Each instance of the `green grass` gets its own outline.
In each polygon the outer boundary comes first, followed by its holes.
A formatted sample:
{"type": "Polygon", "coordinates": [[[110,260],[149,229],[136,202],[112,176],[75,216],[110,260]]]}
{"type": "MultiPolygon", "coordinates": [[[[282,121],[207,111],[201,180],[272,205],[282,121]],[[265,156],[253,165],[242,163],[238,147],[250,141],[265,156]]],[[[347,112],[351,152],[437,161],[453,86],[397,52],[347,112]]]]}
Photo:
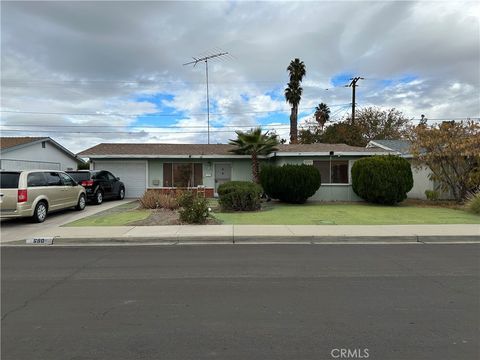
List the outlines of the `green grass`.
{"type": "Polygon", "coordinates": [[[84,226],[125,226],[133,222],[143,220],[150,216],[150,211],[145,209],[137,209],[138,203],[136,202],[133,202],[125,204],[113,208],[64,225],[65,226],[81,227],[84,226]]]}
{"type": "Polygon", "coordinates": [[[243,212],[231,213],[215,212],[214,216],[225,224],[279,225],[283,224],[294,225],[320,225],[333,224],[342,225],[388,225],[411,224],[480,224],[480,216],[468,213],[462,210],[436,207],[420,207],[409,205],[386,206],[367,204],[326,204],[310,203],[298,205],[275,203],[267,203],[261,211],[253,212],[243,212]]]}

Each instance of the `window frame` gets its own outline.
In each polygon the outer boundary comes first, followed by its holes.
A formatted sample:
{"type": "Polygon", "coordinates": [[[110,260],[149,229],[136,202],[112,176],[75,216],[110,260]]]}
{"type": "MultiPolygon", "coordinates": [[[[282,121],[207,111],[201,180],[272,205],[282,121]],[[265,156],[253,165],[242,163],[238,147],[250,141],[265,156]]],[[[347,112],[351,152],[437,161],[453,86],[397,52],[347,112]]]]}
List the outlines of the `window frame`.
{"type": "Polygon", "coordinates": [[[163,172],[162,187],[175,188],[195,188],[199,186],[203,185],[203,162],[164,162],[162,166],[163,172]],[[191,185],[179,186],[175,185],[175,181],[174,174],[175,165],[179,166],[190,165],[190,177],[192,181],[191,185]],[[200,167],[201,172],[194,171],[200,167]]]}
{"type": "Polygon", "coordinates": [[[320,168],[319,170],[315,163],[323,163],[328,164],[329,180],[329,182],[324,182],[324,178],[322,176],[321,182],[322,180],[322,187],[323,185],[330,186],[328,185],[337,186],[346,186],[351,185],[350,162],[349,160],[341,159],[318,159],[313,161],[313,165],[320,173],[320,168]],[[333,173],[332,169],[333,169],[332,165],[337,165],[334,163],[344,163],[341,165],[346,165],[347,177],[347,182],[332,182],[333,173]]]}

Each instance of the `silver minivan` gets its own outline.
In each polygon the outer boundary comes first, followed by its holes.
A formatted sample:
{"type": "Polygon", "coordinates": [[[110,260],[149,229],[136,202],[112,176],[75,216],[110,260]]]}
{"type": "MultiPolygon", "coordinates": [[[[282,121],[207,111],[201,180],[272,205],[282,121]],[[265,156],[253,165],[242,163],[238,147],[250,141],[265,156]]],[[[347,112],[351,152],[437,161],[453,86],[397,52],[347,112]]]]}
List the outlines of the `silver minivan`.
{"type": "Polygon", "coordinates": [[[74,207],[78,210],[83,210],[86,205],[86,193],[84,187],[80,185],[67,174],[61,171],[37,170],[30,171],[0,171],[0,218],[7,218],[30,217],[36,222],[44,222],[48,212],[74,207]]]}

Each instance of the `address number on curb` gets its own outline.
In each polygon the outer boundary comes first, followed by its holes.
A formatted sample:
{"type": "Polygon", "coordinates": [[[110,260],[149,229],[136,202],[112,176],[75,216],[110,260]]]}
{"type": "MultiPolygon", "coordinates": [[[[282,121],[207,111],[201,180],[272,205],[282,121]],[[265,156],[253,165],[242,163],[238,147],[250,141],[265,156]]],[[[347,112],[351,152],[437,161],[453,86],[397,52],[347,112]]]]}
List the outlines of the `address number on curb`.
{"type": "Polygon", "coordinates": [[[37,238],[27,239],[26,242],[27,244],[40,245],[52,245],[53,243],[53,237],[35,237],[37,238]]]}

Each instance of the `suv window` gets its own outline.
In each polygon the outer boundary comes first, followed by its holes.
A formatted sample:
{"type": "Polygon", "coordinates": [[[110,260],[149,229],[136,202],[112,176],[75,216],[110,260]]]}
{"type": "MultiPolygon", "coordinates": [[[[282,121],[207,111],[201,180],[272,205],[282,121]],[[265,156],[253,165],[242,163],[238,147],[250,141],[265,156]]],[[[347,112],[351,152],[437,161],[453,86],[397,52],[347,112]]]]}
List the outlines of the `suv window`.
{"type": "Polygon", "coordinates": [[[61,178],[64,185],[67,186],[71,186],[75,185],[75,181],[68,175],[63,173],[61,173],[59,174],[61,178]]]}
{"type": "Polygon", "coordinates": [[[18,185],[20,173],[16,172],[0,172],[0,188],[5,189],[9,189],[18,188],[18,185]]]}
{"type": "Polygon", "coordinates": [[[47,182],[46,180],[43,172],[35,172],[37,173],[32,173],[28,174],[27,181],[27,186],[30,187],[34,187],[47,186],[47,182]]]}
{"type": "Polygon", "coordinates": [[[58,173],[54,172],[46,172],[48,173],[44,173],[46,177],[48,185],[49,186],[62,186],[63,184],[60,177],[58,173]]]}
{"type": "Polygon", "coordinates": [[[108,179],[106,172],[102,171],[103,172],[98,173],[95,178],[99,180],[107,181],[108,179]]]}
{"type": "Polygon", "coordinates": [[[111,173],[107,172],[106,173],[109,181],[116,181],[116,179],[111,173]]]}

